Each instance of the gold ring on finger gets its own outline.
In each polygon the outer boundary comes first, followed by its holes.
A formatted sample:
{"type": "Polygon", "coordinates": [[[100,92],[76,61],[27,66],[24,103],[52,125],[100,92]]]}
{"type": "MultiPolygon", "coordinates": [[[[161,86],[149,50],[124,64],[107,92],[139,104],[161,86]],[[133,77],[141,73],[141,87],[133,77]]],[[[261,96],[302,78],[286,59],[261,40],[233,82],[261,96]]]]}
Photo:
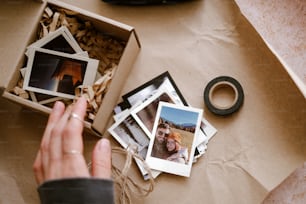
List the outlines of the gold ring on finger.
{"type": "Polygon", "coordinates": [[[78,155],[82,154],[80,151],[76,150],[73,149],[73,150],[64,151],[64,154],[71,155],[78,155]]]}
{"type": "Polygon", "coordinates": [[[83,123],[84,123],[84,121],[80,116],[75,113],[72,112],[69,117],[69,121],[71,119],[76,119],[83,123]]]}

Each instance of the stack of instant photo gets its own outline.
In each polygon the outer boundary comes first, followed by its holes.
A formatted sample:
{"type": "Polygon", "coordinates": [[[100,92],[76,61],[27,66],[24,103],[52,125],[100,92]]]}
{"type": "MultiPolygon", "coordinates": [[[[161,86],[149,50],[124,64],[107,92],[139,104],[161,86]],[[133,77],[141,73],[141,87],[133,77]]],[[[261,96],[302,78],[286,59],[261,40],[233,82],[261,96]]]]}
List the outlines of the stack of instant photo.
{"type": "Polygon", "coordinates": [[[71,99],[75,98],[75,88],[81,85],[91,85],[94,83],[98,67],[99,61],[94,59],[89,58],[87,53],[82,50],[70,32],[67,27],[63,26],[53,32],[50,32],[49,34],[28,46],[25,54],[28,58],[26,68],[21,69],[21,73],[24,78],[23,85],[23,89],[29,91],[32,100],[40,104],[45,104],[60,100],[71,99]]]}
{"type": "MultiPolygon", "coordinates": [[[[213,137],[217,131],[209,122],[202,117],[204,111],[189,106],[170,75],[169,72],[165,72],[123,96],[123,102],[117,105],[114,110],[115,114],[114,116],[115,122],[108,130],[109,132],[123,148],[127,149],[131,147],[145,160],[151,170],[153,178],[156,178],[161,172],[165,172],[187,177],[190,176],[192,164],[205,153],[209,139],[213,137]]],[[[141,173],[145,180],[149,179],[149,175],[140,161],[136,159],[136,163],[141,173]]]]}

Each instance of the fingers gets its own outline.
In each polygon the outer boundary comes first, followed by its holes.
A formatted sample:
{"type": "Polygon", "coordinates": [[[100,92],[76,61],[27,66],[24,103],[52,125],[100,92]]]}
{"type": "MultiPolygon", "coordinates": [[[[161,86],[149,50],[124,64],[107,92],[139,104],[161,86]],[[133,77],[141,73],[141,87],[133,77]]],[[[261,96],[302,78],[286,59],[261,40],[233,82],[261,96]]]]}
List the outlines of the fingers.
{"type": "Polygon", "coordinates": [[[84,158],[82,153],[83,151],[83,142],[82,133],[84,124],[83,123],[86,111],[87,105],[86,99],[82,96],[72,107],[71,113],[66,126],[63,131],[62,140],[62,152],[63,156],[62,161],[63,159],[62,170],[62,176],[67,177],[89,177],[89,172],[84,158]]]}
{"type": "Polygon", "coordinates": [[[62,143],[63,153],[72,151],[70,150],[75,150],[81,152],[83,151],[83,142],[82,138],[83,124],[84,117],[86,112],[87,105],[86,98],[82,97],[78,99],[78,100],[73,106],[71,111],[72,112],[70,113],[75,115],[75,117],[70,117],[65,128],[63,132],[63,136],[62,140],[63,144],[62,143]]]}
{"type": "Polygon", "coordinates": [[[50,159],[53,160],[57,160],[61,158],[62,154],[62,133],[65,128],[67,125],[69,116],[71,112],[71,106],[68,106],[65,112],[57,123],[56,125],[57,126],[52,129],[49,143],[50,155],[50,159]]]}
{"type": "Polygon", "coordinates": [[[33,165],[33,168],[35,175],[36,180],[39,184],[43,182],[45,178],[45,172],[48,168],[49,162],[49,143],[52,129],[53,129],[57,122],[61,117],[63,113],[65,108],[63,103],[59,102],[56,102],[50,114],[48,121],[42,140],[41,145],[33,165]]]}
{"type": "Polygon", "coordinates": [[[65,112],[57,123],[55,127],[52,129],[49,144],[49,167],[46,173],[45,178],[47,180],[60,178],[61,176],[61,171],[58,170],[61,169],[62,162],[61,162],[63,154],[62,149],[62,133],[67,124],[69,116],[71,113],[71,106],[68,106],[65,112]]]}
{"type": "Polygon", "coordinates": [[[34,162],[33,167],[34,174],[36,182],[40,185],[44,180],[44,174],[42,166],[41,151],[38,151],[38,153],[34,162]]]}
{"type": "MultiPolygon", "coordinates": [[[[65,105],[61,102],[56,102],[50,115],[48,121],[42,140],[40,149],[34,162],[33,167],[37,183],[40,184],[47,180],[74,177],[89,177],[90,175],[84,158],[82,153],[83,151],[83,140],[82,136],[83,128],[83,121],[86,113],[87,103],[85,98],[81,97],[72,107],[68,107],[65,112],[65,105]]],[[[111,149],[109,141],[106,138],[99,141],[94,149],[93,156],[93,177],[111,179],[111,149]]]]}
{"type": "Polygon", "coordinates": [[[42,164],[44,169],[48,169],[49,163],[49,145],[51,134],[52,131],[64,113],[65,107],[63,103],[57,101],[55,104],[49,117],[47,125],[42,139],[41,147],[40,151],[41,151],[42,164]]]}
{"type": "Polygon", "coordinates": [[[101,139],[96,145],[93,152],[92,159],[92,173],[94,177],[106,179],[110,179],[111,177],[111,148],[109,140],[105,139],[101,139]]]}
{"type": "Polygon", "coordinates": [[[65,107],[63,103],[59,101],[57,101],[54,106],[50,114],[46,128],[42,139],[42,147],[47,146],[49,145],[49,141],[51,133],[51,132],[58,121],[61,117],[65,110],[65,107]]]}

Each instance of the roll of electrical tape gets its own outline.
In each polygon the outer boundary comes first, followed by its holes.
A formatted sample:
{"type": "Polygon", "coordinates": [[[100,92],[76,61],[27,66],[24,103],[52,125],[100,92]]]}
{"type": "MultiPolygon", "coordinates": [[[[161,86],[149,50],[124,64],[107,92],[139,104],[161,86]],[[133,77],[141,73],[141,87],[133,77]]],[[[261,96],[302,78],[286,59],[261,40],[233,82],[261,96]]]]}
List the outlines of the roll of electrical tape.
{"type": "Polygon", "coordinates": [[[244,99],[244,93],[241,84],[235,79],[231,77],[227,76],[221,76],[215,78],[209,82],[205,88],[204,93],[204,101],[208,109],[208,110],[217,115],[224,116],[226,116],[231,114],[239,110],[243,103],[244,99]],[[222,106],[217,104],[213,102],[213,98],[214,92],[221,88],[231,88],[234,92],[234,100],[229,104],[225,106],[222,106]]]}

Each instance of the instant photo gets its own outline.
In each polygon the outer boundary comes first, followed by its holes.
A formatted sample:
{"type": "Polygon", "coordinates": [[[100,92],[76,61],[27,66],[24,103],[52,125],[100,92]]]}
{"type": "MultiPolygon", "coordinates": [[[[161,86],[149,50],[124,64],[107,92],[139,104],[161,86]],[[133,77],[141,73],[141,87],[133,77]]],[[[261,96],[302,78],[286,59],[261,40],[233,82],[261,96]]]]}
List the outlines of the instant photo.
{"type": "Polygon", "coordinates": [[[200,109],[168,103],[160,102],[157,112],[157,116],[154,124],[153,133],[154,137],[150,141],[146,160],[150,168],[182,176],[189,177],[191,172],[191,168],[195,152],[196,144],[195,146],[196,137],[200,129],[201,118],[203,111],[200,109]],[[164,154],[159,154],[161,150],[164,154]],[[169,131],[167,130],[167,126],[169,126],[169,131]]]}
{"type": "MultiPolygon", "coordinates": [[[[130,106],[134,106],[138,101],[145,103],[146,99],[147,100],[156,94],[159,90],[163,89],[168,91],[173,99],[175,104],[180,104],[188,106],[188,104],[168,71],[167,71],[154,78],[124,95],[122,97],[124,101],[121,103],[125,105],[124,107],[126,108],[130,106]]],[[[202,122],[202,126],[207,128],[206,129],[202,128],[204,132],[200,132],[198,139],[197,144],[201,144],[207,140],[207,138],[211,138],[216,132],[216,130],[208,121],[203,119],[202,122]]],[[[122,111],[121,106],[116,106],[122,111]]],[[[148,132],[145,127],[145,131],[148,132]]]]}
{"type": "MultiPolygon", "coordinates": [[[[108,129],[108,131],[116,140],[123,148],[127,149],[132,147],[137,153],[138,155],[144,159],[146,158],[148,147],[150,140],[146,134],[130,114],[125,115],[127,116],[121,118],[114,124],[108,129]]],[[[148,173],[137,159],[136,162],[144,178],[144,179],[148,179],[149,177],[148,173]]],[[[152,171],[152,174],[154,178],[158,175],[159,175],[160,172],[156,171],[152,171]]]]}
{"type": "Polygon", "coordinates": [[[98,60],[91,59],[84,57],[48,50],[40,48],[36,49],[32,49],[29,53],[29,58],[23,87],[25,90],[32,91],[49,95],[58,96],[65,98],[69,98],[73,99],[75,92],[75,88],[81,85],[93,85],[98,66],[98,60]]]}
{"type": "Polygon", "coordinates": [[[70,54],[82,53],[83,51],[79,46],[75,39],[73,37],[68,28],[64,26],[60,27],[60,28],[53,32],[51,32],[47,35],[29,46],[28,48],[42,48],[60,52],[62,52],[70,54]]]}
{"type": "MultiPolygon", "coordinates": [[[[114,118],[116,122],[126,111],[125,110],[132,106],[134,110],[130,110],[132,115],[140,126],[146,133],[150,138],[152,134],[152,118],[154,118],[154,114],[156,114],[157,108],[153,111],[152,110],[148,111],[143,110],[145,114],[142,116],[135,114],[140,110],[145,109],[143,108],[151,102],[160,92],[160,90],[165,90],[168,92],[175,104],[188,105],[174,81],[167,71],[158,76],[122,96],[123,101],[115,107],[114,111],[115,113],[114,118]]],[[[201,123],[201,127],[196,138],[196,149],[194,159],[201,157],[205,152],[207,148],[207,144],[209,139],[215,135],[217,131],[208,121],[203,118],[201,123]]]]}
{"type": "MultiPolygon", "coordinates": [[[[177,101],[173,95],[164,87],[160,87],[156,93],[142,103],[131,110],[131,114],[135,119],[140,126],[146,133],[150,138],[151,135],[153,130],[154,122],[156,117],[156,113],[158,108],[159,102],[166,102],[175,104],[184,105],[179,101],[177,101]]],[[[203,119],[202,119],[200,132],[199,130],[198,134],[199,134],[196,141],[196,145],[201,145],[199,144],[207,143],[208,139],[207,133],[208,133],[210,137],[209,138],[211,138],[213,134],[215,134],[214,130],[215,130],[208,122],[203,119]]]]}
{"type": "Polygon", "coordinates": [[[168,71],[167,71],[138,87],[126,94],[122,96],[123,100],[130,106],[132,106],[138,101],[143,101],[148,98],[159,89],[162,85],[166,87],[172,94],[178,98],[177,100],[181,101],[184,105],[187,105],[187,103],[177,86],[168,71]]]}
{"type": "Polygon", "coordinates": [[[131,111],[131,114],[135,119],[140,126],[146,133],[149,136],[151,136],[153,129],[154,124],[159,103],[160,101],[171,103],[175,103],[175,100],[167,90],[161,89],[143,103],[131,111]]]}
{"type": "Polygon", "coordinates": [[[217,129],[210,124],[207,120],[203,118],[201,123],[200,128],[201,132],[203,132],[203,134],[207,137],[207,141],[211,139],[217,132],[217,129]]]}

